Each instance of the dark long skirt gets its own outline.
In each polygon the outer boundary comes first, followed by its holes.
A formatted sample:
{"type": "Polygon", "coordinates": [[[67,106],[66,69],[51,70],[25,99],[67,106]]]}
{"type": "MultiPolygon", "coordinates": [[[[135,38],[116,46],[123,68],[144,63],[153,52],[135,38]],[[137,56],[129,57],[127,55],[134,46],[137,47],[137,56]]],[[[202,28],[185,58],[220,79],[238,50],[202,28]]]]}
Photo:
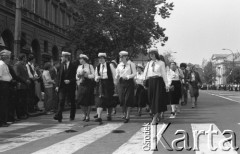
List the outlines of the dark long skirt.
{"type": "Polygon", "coordinates": [[[149,78],[148,96],[148,98],[151,110],[153,114],[159,113],[162,112],[167,111],[166,99],[166,91],[165,84],[162,77],[155,77],[153,78],[149,78]]]}
{"type": "Polygon", "coordinates": [[[105,80],[100,80],[102,81],[98,84],[97,88],[97,98],[96,107],[107,108],[111,108],[116,106],[116,105],[113,100],[114,88],[114,83],[111,81],[107,79],[103,79],[105,80]],[[103,97],[99,97],[100,95],[100,89],[102,92],[103,97]],[[100,85],[99,84],[101,84],[101,90],[99,87],[100,85]]]}
{"type": "Polygon", "coordinates": [[[137,85],[136,89],[135,90],[134,105],[134,107],[146,107],[146,103],[147,105],[148,103],[147,104],[148,100],[147,90],[141,85],[137,85]]]}
{"type": "Polygon", "coordinates": [[[175,105],[173,104],[179,104],[180,99],[182,95],[181,92],[181,82],[179,81],[172,81],[172,84],[170,85],[174,86],[174,90],[171,92],[170,91],[171,95],[170,99],[171,97],[171,104],[175,105]]]}
{"type": "Polygon", "coordinates": [[[91,79],[85,78],[83,82],[78,86],[77,95],[77,104],[83,106],[93,106],[94,104],[94,88],[91,83],[91,79]]]}
{"type": "Polygon", "coordinates": [[[133,79],[126,80],[120,79],[119,82],[119,94],[120,106],[129,107],[134,107],[134,83],[133,79]]]}
{"type": "Polygon", "coordinates": [[[198,84],[192,83],[190,83],[189,86],[190,96],[193,97],[198,97],[199,95],[199,89],[197,85],[198,84]]]}

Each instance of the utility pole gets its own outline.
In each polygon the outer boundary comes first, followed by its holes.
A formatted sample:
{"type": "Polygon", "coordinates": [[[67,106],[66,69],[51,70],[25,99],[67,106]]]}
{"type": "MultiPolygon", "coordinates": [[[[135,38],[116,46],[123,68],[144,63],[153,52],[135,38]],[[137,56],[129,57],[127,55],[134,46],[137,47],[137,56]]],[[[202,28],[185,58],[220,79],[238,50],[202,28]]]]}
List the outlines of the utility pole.
{"type": "Polygon", "coordinates": [[[15,25],[14,40],[14,53],[15,57],[18,57],[21,49],[21,23],[22,19],[21,21],[22,15],[22,0],[16,0],[16,8],[15,21],[15,25]]]}

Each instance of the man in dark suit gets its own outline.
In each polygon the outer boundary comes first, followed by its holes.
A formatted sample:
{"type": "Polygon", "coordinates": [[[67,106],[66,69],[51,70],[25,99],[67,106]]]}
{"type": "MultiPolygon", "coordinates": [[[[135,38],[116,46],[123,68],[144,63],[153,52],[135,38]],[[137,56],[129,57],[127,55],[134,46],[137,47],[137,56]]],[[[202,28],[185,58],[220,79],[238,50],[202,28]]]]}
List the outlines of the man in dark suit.
{"type": "Polygon", "coordinates": [[[17,83],[21,83],[27,85],[27,81],[24,80],[17,76],[12,65],[8,65],[9,71],[9,72],[11,75],[13,79],[11,82],[10,91],[11,97],[9,99],[8,121],[13,122],[19,121],[21,119],[16,118],[16,115],[15,115],[17,107],[18,102],[17,95],[17,83]]]}
{"type": "Polygon", "coordinates": [[[20,54],[19,57],[19,61],[14,65],[14,69],[18,78],[19,78],[23,81],[25,81],[25,83],[21,82],[18,82],[17,91],[17,97],[18,101],[17,105],[16,110],[17,117],[21,119],[25,119],[28,118],[28,105],[27,103],[28,89],[31,82],[29,77],[26,65],[27,58],[25,54],[20,54]]]}
{"type": "Polygon", "coordinates": [[[181,104],[184,105],[186,105],[188,101],[188,88],[189,74],[188,76],[189,72],[186,68],[187,68],[187,64],[186,63],[182,63],[181,62],[180,67],[183,73],[184,77],[182,80],[182,97],[181,101],[182,100],[181,104]]]}
{"type": "Polygon", "coordinates": [[[61,60],[61,65],[58,74],[56,86],[56,91],[58,92],[59,98],[58,112],[55,114],[54,119],[57,120],[59,121],[57,122],[62,122],[62,114],[66,100],[69,99],[71,104],[70,119],[71,121],[75,119],[76,106],[75,101],[76,80],[76,72],[77,68],[74,64],[70,62],[70,58],[71,54],[68,52],[64,52],[63,50],[61,60]]]}

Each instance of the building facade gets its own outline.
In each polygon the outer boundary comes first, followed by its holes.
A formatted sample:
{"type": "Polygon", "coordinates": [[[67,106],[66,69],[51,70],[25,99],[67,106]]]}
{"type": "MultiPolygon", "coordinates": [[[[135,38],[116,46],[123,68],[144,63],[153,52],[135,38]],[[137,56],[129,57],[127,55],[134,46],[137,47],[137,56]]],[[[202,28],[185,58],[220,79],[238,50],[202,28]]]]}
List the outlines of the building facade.
{"type": "Polygon", "coordinates": [[[231,74],[226,74],[226,65],[231,66],[229,67],[234,68],[236,66],[240,66],[240,58],[238,54],[234,55],[234,58],[232,54],[213,54],[211,59],[214,65],[214,67],[216,70],[216,78],[215,85],[227,84],[227,77],[231,74]]]}
{"type": "MultiPolygon", "coordinates": [[[[35,55],[37,64],[42,64],[52,58],[55,61],[59,60],[60,54],[62,50],[67,50],[72,53],[73,59],[77,54],[73,47],[69,47],[69,39],[67,35],[66,27],[74,24],[79,16],[76,10],[72,7],[76,2],[73,0],[22,0],[22,5],[21,10],[22,14],[21,35],[21,51],[19,52],[31,53],[35,55]]],[[[0,31],[1,37],[7,49],[13,51],[14,45],[15,16],[16,8],[16,0],[0,0],[0,31]]]]}

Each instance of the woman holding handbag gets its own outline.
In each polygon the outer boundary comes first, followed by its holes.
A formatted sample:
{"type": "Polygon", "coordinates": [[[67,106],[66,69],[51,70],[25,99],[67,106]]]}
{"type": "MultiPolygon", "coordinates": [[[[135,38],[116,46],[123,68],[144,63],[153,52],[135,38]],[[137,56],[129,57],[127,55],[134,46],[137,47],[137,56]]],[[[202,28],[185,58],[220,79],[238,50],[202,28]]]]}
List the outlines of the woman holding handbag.
{"type": "Polygon", "coordinates": [[[171,62],[170,65],[170,69],[169,74],[170,74],[169,76],[171,80],[171,83],[170,83],[172,88],[170,88],[170,93],[171,105],[172,111],[170,117],[171,118],[175,118],[177,113],[177,109],[180,113],[180,109],[179,105],[182,94],[181,96],[181,79],[183,78],[183,74],[181,70],[177,68],[176,62],[171,62]]]}
{"type": "Polygon", "coordinates": [[[153,114],[152,125],[156,125],[160,114],[161,114],[167,110],[166,100],[165,99],[166,95],[166,91],[168,90],[167,78],[166,73],[165,64],[162,60],[161,62],[158,52],[158,49],[154,48],[151,48],[148,52],[151,61],[147,63],[147,64],[144,71],[145,80],[149,81],[148,82],[147,87],[148,85],[148,98],[152,114],[153,114]]]}
{"type": "Polygon", "coordinates": [[[82,106],[81,107],[83,111],[84,114],[83,121],[87,122],[90,120],[90,116],[91,106],[95,105],[94,104],[94,88],[93,84],[94,80],[94,69],[92,65],[87,63],[87,62],[89,59],[86,55],[82,54],[80,54],[80,64],[82,64],[78,66],[76,77],[77,81],[81,82],[80,83],[77,94],[77,103],[82,106]]]}

